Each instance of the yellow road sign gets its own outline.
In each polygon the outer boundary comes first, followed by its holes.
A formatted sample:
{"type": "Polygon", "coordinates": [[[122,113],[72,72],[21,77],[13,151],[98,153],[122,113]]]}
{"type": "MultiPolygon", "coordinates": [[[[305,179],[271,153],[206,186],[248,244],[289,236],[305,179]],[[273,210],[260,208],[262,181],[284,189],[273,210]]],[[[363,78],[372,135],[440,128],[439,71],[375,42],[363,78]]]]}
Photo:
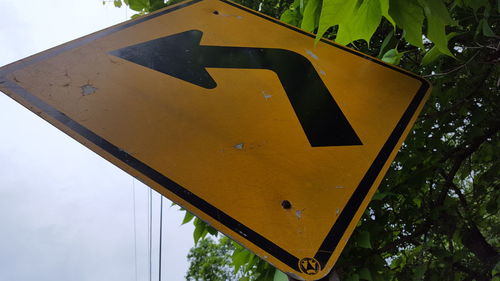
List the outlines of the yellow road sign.
{"type": "Polygon", "coordinates": [[[314,46],[314,36],[226,0],[195,0],[182,3],[146,16],[114,26],[6,66],[0,69],[0,89],[25,106],[97,153],[195,214],[288,274],[307,280],[316,280],[330,271],[419,112],[429,91],[429,84],[415,75],[362,54],[324,40],[314,46]]]}

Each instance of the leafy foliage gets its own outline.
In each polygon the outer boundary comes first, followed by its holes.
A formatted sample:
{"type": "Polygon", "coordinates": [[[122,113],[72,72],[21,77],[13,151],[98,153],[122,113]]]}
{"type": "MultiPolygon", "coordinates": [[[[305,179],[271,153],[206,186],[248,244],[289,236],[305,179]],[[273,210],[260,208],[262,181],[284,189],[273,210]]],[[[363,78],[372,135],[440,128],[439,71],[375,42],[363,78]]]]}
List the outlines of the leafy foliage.
{"type": "Polygon", "coordinates": [[[220,239],[217,244],[212,239],[208,238],[200,241],[197,246],[191,249],[187,256],[190,266],[186,275],[186,280],[191,281],[203,281],[207,280],[220,281],[226,281],[239,280],[240,276],[233,274],[233,269],[231,265],[230,252],[235,250],[230,240],[226,238],[220,239]]]}
{"type": "MultiPolygon", "coordinates": [[[[167,1],[161,0],[113,0],[114,7],[120,7],[124,4],[128,6],[132,10],[137,12],[137,14],[133,15],[132,18],[138,17],[165,7],[169,5],[173,5],[184,0],[171,0],[167,1]]],[[[105,3],[106,1],[102,2],[105,3]]]]}
{"type": "MultiPolygon", "coordinates": [[[[342,280],[500,280],[500,219],[499,215],[500,195],[500,145],[499,141],[500,119],[500,84],[498,64],[500,60],[499,26],[500,22],[499,0],[280,0],[238,0],[237,2],[318,35],[316,40],[325,37],[423,76],[433,83],[433,91],[430,98],[336,265],[335,270],[342,280]]],[[[241,280],[271,280],[275,277],[274,269],[236,244],[232,244],[230,263],[241,280]]],[[[152,11],[157,7],[171,4],[150,0],[123,1],[141,14],[152,11]]],[[[201,238],[214,231],[200,220],[195,220],[195,240],[200,242],[194,249],[205,243],[201,238]]]]}
{"type": "Polygon", "coordinates": [[[235,242],[224,236],[216,241],[209,237],[200,240],[189,252],[188,257],[190,264],[186,278],[189,281],[203,281],[207,280],[216,281],[264,281],[268,280],[279,281],[287,281],[286,275],[281,272],[276,270],[270,265],[259,258],[235,242]]]}

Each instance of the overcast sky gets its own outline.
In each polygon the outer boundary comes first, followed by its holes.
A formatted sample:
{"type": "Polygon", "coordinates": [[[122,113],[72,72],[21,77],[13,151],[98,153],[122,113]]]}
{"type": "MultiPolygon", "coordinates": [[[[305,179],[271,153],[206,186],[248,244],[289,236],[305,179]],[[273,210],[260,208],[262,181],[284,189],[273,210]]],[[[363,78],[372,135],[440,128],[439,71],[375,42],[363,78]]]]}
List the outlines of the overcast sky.
{"type": "MultiPolygon", "coordinates": [[[[137,261],[137,280],[148,280],[149,268],[148,243],[148,188],[55,128],[5,95],[0,94],[0,281],[53,280],[136,280],[136,257],[137,261]],[[134,236],[134,188],[136,201],[135,222],[137,232],[134,236]]],[[[100,0],[0,0],[0,66],[107,27],[128,19],[133,13],[124,8],[118,9],[110,3],[104,6],[100,0]]],[[[162,280],[183,280],[188,265],[186,255],[192,243],[192,225],[179,226],[183,215],[167,199],[164,203],[164,222],[162,280]]],[[[158,233],[159,195],[153,191],[153,280],[158,280],[158,233]]]]}

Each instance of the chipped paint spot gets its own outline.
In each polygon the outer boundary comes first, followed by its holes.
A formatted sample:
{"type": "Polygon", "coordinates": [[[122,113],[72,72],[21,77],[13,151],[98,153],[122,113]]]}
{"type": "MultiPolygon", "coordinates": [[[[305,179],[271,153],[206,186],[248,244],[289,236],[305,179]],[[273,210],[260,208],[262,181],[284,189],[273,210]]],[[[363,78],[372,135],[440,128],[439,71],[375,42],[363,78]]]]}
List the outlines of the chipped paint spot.
{"type": "Polygon", "coordinates": [[[80,87],[83,95],[87,95],[94,94],[97,90],[97,88],[89,84],[86,84],[80,87]]]}
{"type": "Polygon", "coordinates": [[[262,91],[261,94],[262,92],[263,97],[267,100],[272,97],[272,95],[267,93],[266,91],[262,91]]]}
{"type": "Polygon", "coordinates": [[[345,187],[343,186],[335,186],[336,189],[342,189],[345,187]]]}
{"type": "Polygon", "coordinates": [[[306,50],[306,53],[312,57],[312,58],[317,60],[319,59],[317,55],[315,54],[310,50],[306,50]]]}
{"type": "Polygon", "coordinates": [[[297,210],[295,213],[295,214],[297,218],[301,218],[302,216],[302,210],[297,210]]]}
{"type": "Polygon", "coordinates": [[[244,147],[244,143],[240,143],[233,146],[236,150],[237,149],[242,150],[244,147]]]}
{"type": "Polygon", "coordinates": [[[321,75],[326,75],[326,72],[324,70],[320,70],[319,73],[321,75]]]}
{"type": "Polygon", "coordinates": [[[338,208],[336,208],[336,215],[339,215],[340,211],[340,209],[338,208]]]}

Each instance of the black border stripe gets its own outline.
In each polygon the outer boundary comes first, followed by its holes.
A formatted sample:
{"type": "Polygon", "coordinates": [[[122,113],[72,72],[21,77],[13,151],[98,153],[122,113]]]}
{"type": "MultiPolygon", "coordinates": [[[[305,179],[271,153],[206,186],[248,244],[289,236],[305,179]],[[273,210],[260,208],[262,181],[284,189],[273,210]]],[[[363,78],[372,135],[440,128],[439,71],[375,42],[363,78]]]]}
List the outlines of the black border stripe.
{"type": "Polygon", "coordinates": [[[429,87],[424,83],[420,88],[402,117],[397,124],[395,128],[363,178],[344,208],[336,222],[329,232],[315,256],[316,259],[324,266],[328,261],[333,251],[336,247],[363,201],[367,195],[389,157],[408,125],[422,101],[429,87]]]}
{"type": "MultiPolygon", "coordinates": [[[[416,94],[379,153],[365,175],[362,179],[344,208],[335,223],[332,227],[315,255],[315,259],[319,261],[322,268],[326,265],[332,254],[348,227],[360,206],[364,200],[388,159],[393,151],[418,108],[430,86],[429,82],[421,77],[392,65],[387,64],[362,53],[357,52],[345,46],[338,45],[321,37],[320,41],[334,47],[371,61],[375,63],[416,79],[422,83],[416,94]]],[[[309,37],[315,38],[315,35],[260,13],[227,0],[219,0],[225,3],[243,10],[309,37]]],[[[293,265],[288,264],[290,267],[295,268],[293,265]]]]}
{"type": "Polygon", "coordinates": [[[14,92],[28,102],[81,136],[110,154],[130,167],[139,172],[184,200],[202,211],[227,227],[266,251],[277,254],[282,262],[289,265],[294,263],[296,268],[299,260],[294,256],[270,241],[212,205],[175,182],[108,141],[88,129],[61,112],[30,93],[20,86],[11,81],[5,81],[4,84],[8,89],[14,92]]]}
{"type": "MultiPolygon", "coordinates": [[[[178,196],[198,209],[270,254],[293,269],[299,272],[298,263],[299,259],[275,244],[189,191],[178,184],[116,146],[92,132],[53,107],[47,104],[18,85],[10,81],[4,81],[3,85],[24,99],[84,138],[91,142],[127,165],[178,196]]],[[[363,201],[401,137],[422,101],[430,85],[426,80],[414,74],[384,63],[371,57],[321,38],[322,42],[368,60],[413,78],[419,80],[422,84],[400,120],[351,197],[337,220],[330,230],[315,256],[323,268],[327,263],[363,201]]],[[[108,35],[135,25],[192,5],[204,0],[194,0],[118,25],[59,46],[21,61],[0,68],[0,78],[5,79],[6,74],[16,71],[29,65],[81,46],[108,35]]],[[[231,2],[227,0],[218,0],[245,11],[314,39],[316,36],[250,9],[231,2]]]]}

